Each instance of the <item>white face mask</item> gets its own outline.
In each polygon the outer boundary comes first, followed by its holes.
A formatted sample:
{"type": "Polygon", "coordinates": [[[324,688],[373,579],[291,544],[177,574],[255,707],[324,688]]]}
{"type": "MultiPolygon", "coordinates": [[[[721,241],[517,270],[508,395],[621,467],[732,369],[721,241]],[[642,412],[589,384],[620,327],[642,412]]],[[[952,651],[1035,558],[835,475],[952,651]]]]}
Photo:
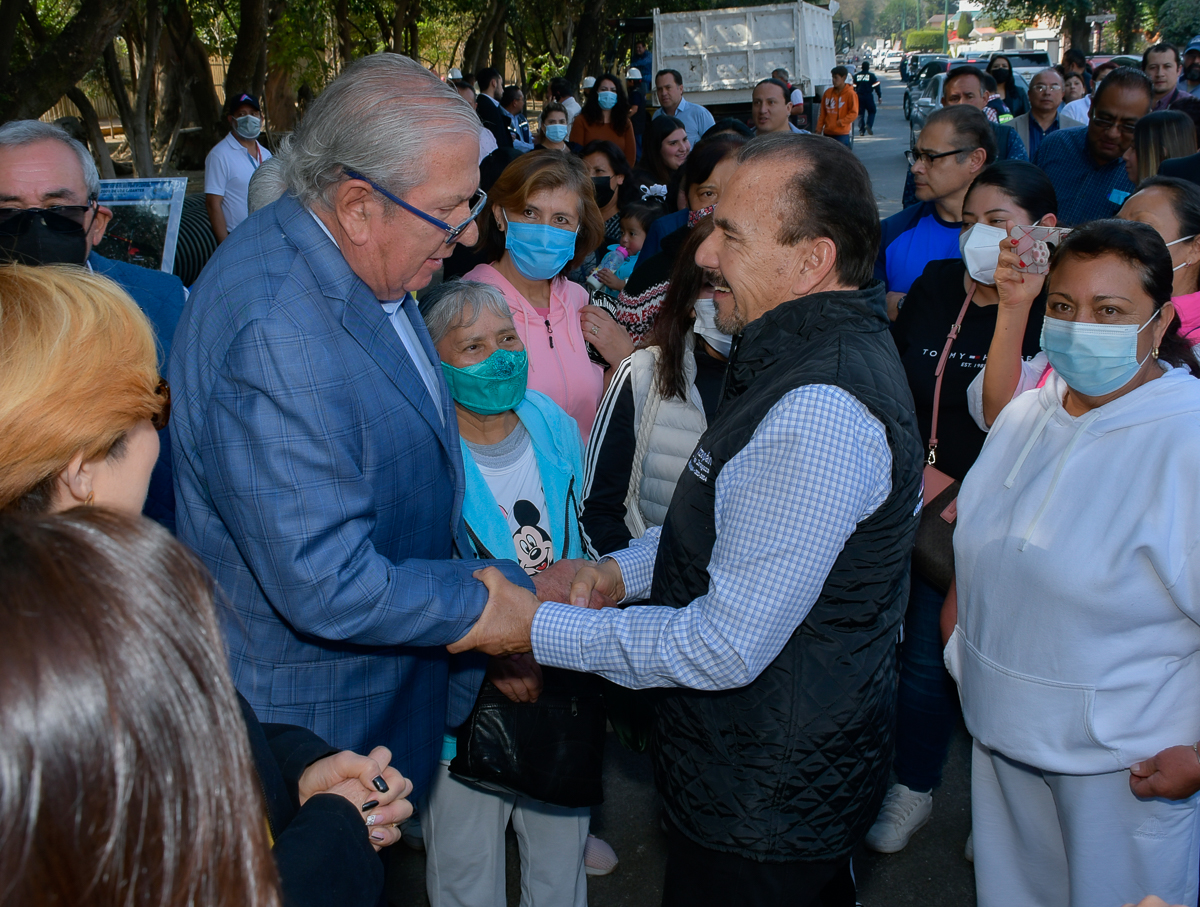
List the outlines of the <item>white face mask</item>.
{"type": "Polygon", "coordinates": [[[728,359],[733,337],[720,331],[715,324],[716,306],[712,298],[698,298],[694,306],[695,311],[694,332],[701,337],[717,352],[728,359]]]}
{"type": "Polygon", "coordinates": [[[246,139],[255,139],[260,135],[262,123],[261,118],[251,115],[235,118],[235,131],[242,137],[246,139]]]}
{"type": "Polygon", "coordinates": [[[1008,237],[1005,229],[981,223],[975,223],[960,235],[960,252],[969,274],[976,282],[990,286],[994,285],[1000,250],[1000,242],[1008,237]]]}

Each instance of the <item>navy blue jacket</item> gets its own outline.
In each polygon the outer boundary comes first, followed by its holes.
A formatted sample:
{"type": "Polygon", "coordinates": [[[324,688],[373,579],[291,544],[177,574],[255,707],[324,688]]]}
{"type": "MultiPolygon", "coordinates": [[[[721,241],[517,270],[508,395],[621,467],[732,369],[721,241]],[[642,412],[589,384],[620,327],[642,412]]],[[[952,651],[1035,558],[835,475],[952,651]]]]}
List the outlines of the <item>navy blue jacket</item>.
{"type": "MultiPolygon", "coordinates": [[[[179,278],[173,275],[102,257],[93,250],[87,259],[92,270],[116,282],[132,297],[146,315],[154,328],[159,349],[159,372],[165,375],[175,331],[186,300],[186,292],[179,278]]],[[[175,507],[171,468],[171,439],[169,426],[159,432],[160,453],[152,474],[143,513],[175,532],[175,507]]]]}

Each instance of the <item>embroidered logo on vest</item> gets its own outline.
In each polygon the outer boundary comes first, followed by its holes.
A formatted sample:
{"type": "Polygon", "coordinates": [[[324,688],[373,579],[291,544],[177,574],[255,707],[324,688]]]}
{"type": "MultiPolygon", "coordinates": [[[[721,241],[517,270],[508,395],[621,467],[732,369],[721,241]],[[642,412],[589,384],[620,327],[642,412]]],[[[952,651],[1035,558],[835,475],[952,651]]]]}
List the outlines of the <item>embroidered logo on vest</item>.
{"type": "Polygon", "coordinates": [[[697,447],[688,462],[687,467],[701,482],[707,483],[709,478],[712,460],[711,454],[705,451],[701,448],[697,447]]]}

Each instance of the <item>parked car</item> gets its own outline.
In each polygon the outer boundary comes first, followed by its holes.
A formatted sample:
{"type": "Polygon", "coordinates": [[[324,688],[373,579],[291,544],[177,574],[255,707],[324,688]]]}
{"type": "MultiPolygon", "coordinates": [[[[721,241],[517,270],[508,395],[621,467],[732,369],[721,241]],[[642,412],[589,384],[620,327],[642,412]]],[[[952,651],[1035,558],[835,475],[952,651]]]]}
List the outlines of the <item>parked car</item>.
{"type": "Polygon", "coordinates": [[[898,51],[891,51],[886,54],[884,62],[884,71],[899,71],[903,58],[903,54],[898,51]]]}
{"type": "Polygon", "coordinates": [[[1105,54],[1101,55],[1091,55],[1086,58],[1093,71],[1100,66],[1109,62],[1114,62],[1120,66],[1129,66],[1137,69],[1141,69],[1141,58],[1129,55],[1112,55],[1105,54]]]}
{"type": "Polygon", "coordinates": [[[1013,72],[1023,76],[1028,83],[1035,75],[1053,65],[1046,51],[1032,50],[1004,50],[1006,51],[991,52],[979,55],[985,68],[995,57],[1006,57],[1013,72]]]}
{"type": "Polygon", "coordinates": [[[950,56],[939,54],[917,54],[916,59],[918,65],[914,77],[910,79],[903,98],[903,110],[905,119],[909,119],[913,98],[919,97],[924,87],[924,83],[933,75],[945,71],[945,65],[951,60],[950,56]],[[940,67],[930,66],[931,63],[941,63],[940,67]]]}

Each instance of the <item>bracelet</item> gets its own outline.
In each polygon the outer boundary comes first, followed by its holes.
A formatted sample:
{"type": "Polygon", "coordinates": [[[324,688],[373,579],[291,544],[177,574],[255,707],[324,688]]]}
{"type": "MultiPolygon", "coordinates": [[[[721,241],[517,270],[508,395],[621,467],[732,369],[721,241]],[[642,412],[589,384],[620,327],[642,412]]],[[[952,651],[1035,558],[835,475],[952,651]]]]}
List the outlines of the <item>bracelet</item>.
{"type": "Polygon", "coordinates": [[[1200,764],[1200,742],[1192,743],[1192,750],[1196,753],[1197,757],[1198,764],[1200,764]]]}

